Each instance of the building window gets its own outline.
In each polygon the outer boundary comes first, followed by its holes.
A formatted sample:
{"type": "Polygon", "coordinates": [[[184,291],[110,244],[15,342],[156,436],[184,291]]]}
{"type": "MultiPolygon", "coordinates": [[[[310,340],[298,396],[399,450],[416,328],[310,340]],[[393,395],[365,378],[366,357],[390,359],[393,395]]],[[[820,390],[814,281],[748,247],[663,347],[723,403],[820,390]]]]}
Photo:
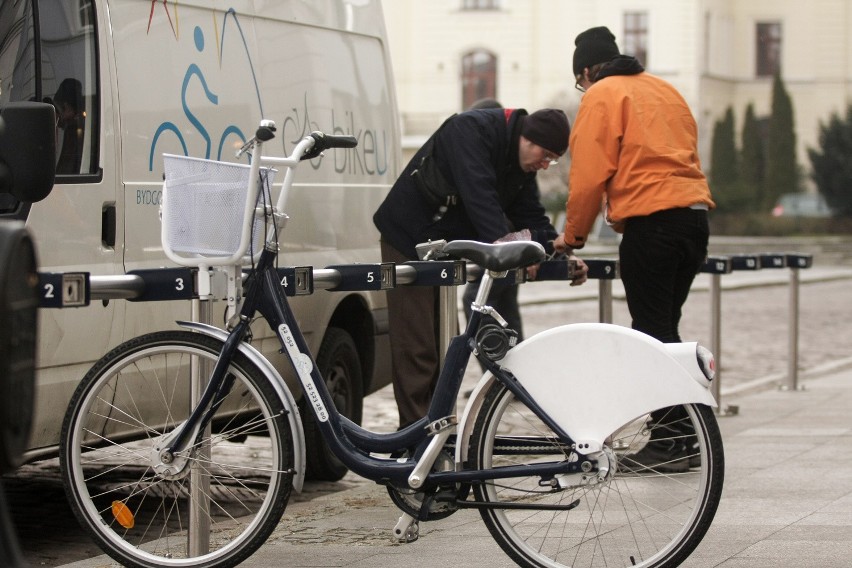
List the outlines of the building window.
{"type": "Polygon", "coordinates": [[[782,38],[780,22],[760,22],[756,24],[756,69],[758,77],[772,76],[780,72],[781,54],[781,44],[782,38]]]}
{"type": "Polygon", "coordinates": [[[626,12],[624,15],[624,39],[622,45],[622,52],[627,55],[633,55],[643,66],[647,66],[648,56],[648,12],[642,12],[626,12]]]}
{"type": "Polygon", "coordinates": [[[462,108],[468,108],[476,101],[483,98],[497,98],[496,88],[497,80],[497,59],[495,55],[482,49],[465,54],[462,59],[462,84],[463,88],[462,99],[462,108]]]}
{"type": "Polygon", "coordinates": [[[462,0],[462,10],[496,10],[500,8],[500,0],[462,0]]]}

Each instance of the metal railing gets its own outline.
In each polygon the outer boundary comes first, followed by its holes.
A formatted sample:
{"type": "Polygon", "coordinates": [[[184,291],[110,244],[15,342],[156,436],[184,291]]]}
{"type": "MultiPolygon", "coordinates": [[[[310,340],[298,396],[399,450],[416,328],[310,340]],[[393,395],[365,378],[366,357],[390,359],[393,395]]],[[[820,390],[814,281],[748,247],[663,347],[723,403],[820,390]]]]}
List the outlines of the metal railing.
{"type": "MultiPolygon", "coordinates": [[[[292,296],[311,294],[317,289],[336,291],[369,290],[383,290],[402,285],[440,286],[440,344],[445,349],[457,329],[457,287],[481,274],[480,267],[455,260],[432,261],[416,261],[404,264],[383,263],[334,265],[324,268],[315,268],[308,266],[278,268],[285,294],[292,296]]],[[[87,306],[93,300],[123,299],[133,301],[194,300],[193,315],[209,324],[209,308],[202,307],[213,297],[224,297],[225,277],[216,271],[208,272],[209,283],[202,287],[211,290],[210,296],[199,295],[199,270],[192,268],[162,268],[133,271],[125,275],[109,276],[93,276],[85,272],[65,273],[40,273],[41,307],[54,308],[87,306]]],[[[782,387],[790,391],[801,390],[798,379],[799,311],[799,271],[812,266],[813,258],[810,254],[786,253],[766,253],[710,256],[700,271],[710,275],[710,348],[716,359],[716,378],[712,384],[713,394],[719,406],[717,412],[724,415],[738,413],[735,406],[723,407],[721,399],[722,323],[722,277],[734,271],[755,271],[763,269],[789,269],[788,340],[787,383],[782,387]]],[[[589,279],[598,280],[599,322],[613,323],[613,281],[620,277],[618,260],[603,258],[585,258],[589,279]]],[[[539,266],[535,282],[571,279],[567,260],[549,260],[539,266]]],[[[525,270],[509,271],[506,277],[520,284],[526,282],[525,270]]]]}
{"type": "Polygon", "coordinates": [[[739,409],[735,406],[723,407],[721,401],[721,363],[722,357],[721,306],[722,276],[733,271],[755,271],[763,269],[781,269],[786,268],[790,270],[788,316],[788,346],[787,381],[783,388],[790,390],[800,390],[798,378],[799,304],[800,270],[813,267],[813,256],[809,254],[789,253],[764,253],[762,254],[744,254],[724,256],[710,256],[702,268],[701,272],[710,274],[711,320],[711,343],[710,348],[716,359],[716,378],[713,382],[713,393],[719,405],[717,411],[721,415],[735,415],[739,409]]]}

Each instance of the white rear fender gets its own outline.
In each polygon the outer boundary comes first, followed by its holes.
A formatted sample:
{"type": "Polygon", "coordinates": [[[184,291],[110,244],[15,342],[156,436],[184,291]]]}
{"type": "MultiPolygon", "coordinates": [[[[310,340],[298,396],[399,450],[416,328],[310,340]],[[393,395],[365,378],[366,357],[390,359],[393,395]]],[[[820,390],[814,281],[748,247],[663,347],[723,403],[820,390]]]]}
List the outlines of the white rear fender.
{"type": "MultiPolygon", "coordinates": [[[[281,375],[263,355],[252,346],[243,342],[238,349],[256,365],[264,374],[275,378],[271,382],[287,413],[293,438],[294,468],[293,487],[298,492],[302,491],[305,473],[305,442],[301,419],[295,400],[281,375]]],[[[224,342],[228,336],[226,332],[215,327],[204,324],[183,321],[179,321],[178,324],[182,327],[208,335],[224,342]]]]}
{"type": "MultiPolygon", "coordinates": [[[[695,343],[665,344],[642,333],[616,325],[591,323],[560,326],[535,335],[509,351],[500,364],[509,370],[540,405],[577,443],[589,444],[591,450],[601,447],[607,437],[631,420],[657,409],[678,404],[699,403],[715,407],[716,403],[708,389],[710,383],[701,371],[697,360],[695,343]]],[[[484,398],[495,379],[491,373],[485,373],[471,395],[458,429],[457,460],[466,461],[467,441],[484,398]]]]}

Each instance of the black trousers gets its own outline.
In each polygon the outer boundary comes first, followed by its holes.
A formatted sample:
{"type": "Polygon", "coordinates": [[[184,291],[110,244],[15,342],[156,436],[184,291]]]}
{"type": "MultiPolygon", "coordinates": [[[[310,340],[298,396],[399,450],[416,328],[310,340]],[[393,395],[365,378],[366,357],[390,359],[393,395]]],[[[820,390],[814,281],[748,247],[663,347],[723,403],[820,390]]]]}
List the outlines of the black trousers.
{"type": "MultiPolygon", "coordinates": [[[[389,325],[389,334],[392,362],[392,383],[399,414],[400,429],[426,415],[438,379],[440,362],[440,351],[438,335],[438,289],[434,287],[418,286],[402,286],[387,290],[389,325]]],[[[388,243],[381,241],[381,253],[383,262],[403,263],[410,260],[388,243]]]]}
{"type": "Polygon", "coordinates": [[[645,216],[629,218],[626,223],[622,240],[619,247],[621,278],[624,288],[633,328],[665,342],[680,342],[679,327],[683,307],[694,279],[706,257],[709,237],[708,215],[706,211],[686,208],[677,208],[658,212],[645,216]]]}

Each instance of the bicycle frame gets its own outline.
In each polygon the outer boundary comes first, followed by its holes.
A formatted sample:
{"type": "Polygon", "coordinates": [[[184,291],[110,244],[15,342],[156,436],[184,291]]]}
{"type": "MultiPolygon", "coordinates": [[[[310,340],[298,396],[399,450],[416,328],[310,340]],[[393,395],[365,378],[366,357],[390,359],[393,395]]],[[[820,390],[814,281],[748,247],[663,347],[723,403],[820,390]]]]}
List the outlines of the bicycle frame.
{"type": "MultiPolygon", "coordinates": [[[[185,448],[210,421],[231,385],[226,372],[230,361],[246,335],[250,323],[258,312],[264,317],[276,334],[301,383],[308,404],[331,451],[350,469],[362,477],[376,481],[382,480],[399,487],[420,487],[434,483],[458,483],[476,480],[507,478],[534,473],[548,478],[558,474],[579,473],[582,460],[560,461],[532,466],[511,466],[482,470],[431,472],[431,466],[449,436],[449,431],[442,436],[435,435],[455,424],[451,418],[468,361],[475,348],[475,336],[484,316],[481,310],[475,310],[464,332],[451,340],[427,416],[397,432],[375,433],[362,428],[338,412],[280,285],[275,267],[278,249],[276,231],[271,231],[257,265],[245,283],[245,293],[237,322],[229,334],[207,386],[190,418],[171,437],[166,452],[175,453],[185,448]],[[413,451],[411,459],[389,459],[371,454],[391,454],[404,451],[413,451]]],[[[486,368],[560,437],[559,442],[571,449],[574,441],[541,408],[511,373],[482,356],[486,368]]],[[[256,179],[261,164],[287,167],[282,191],[277,200],[276,211],[282,210],[299,161],[296,157],[311,149],[309,137],[298,144],[292,155],[286,158],[261,158],[262,141],[257,141],[251,161],[251,180],[256,179]]],[[[476,304],[483,305],[491,287],[492,275],[485,271],[476,304]]]]}
{"type": "MultiPolygon", "coordinates": [[[[246,282],[246,291],[237,326],[231,331],[199,405],[172,443],[172,452],[213,417],[218,400],[227,392],[227,362],[236,350],[255,314],[259,312],[275,331],[299,379],[311,410],[332,452],[351,470],[361,476],[374,481],[385,480],[392,485],[407,487],[413,471],[425,454],[431,440],[428,425],[452,414],[467,363],[472,353],[474,343],[472,339],[484,316],[475,310],[465,332],[452,339],[427,416],[397,432],[377,433],[366,430],[341,415],[337,410],[280,285],[274,265],[276,254],[268,246],[261,255],[258,265],[246,282]],[[375,457],[372,453],[388,454],[413,449],[413,459],[403,460],[375,457]]],[[[561,461],[534,466],[504,467],[487,470],[436,472],[428,474],[427,483],[457,483],[489,479],[507,478],[536,473],[546,477],[580,471],[579,461],[568,463],[561,461]]],[[[572,441],[529,395],[510,373],[488,360],[483,359],[488,369],[523,402],[560,436],[560,442],[571,448],[572,441]]],[[[485,275],[481,289],[486,296],[491,285],[490,275],[485,275]]]]}

